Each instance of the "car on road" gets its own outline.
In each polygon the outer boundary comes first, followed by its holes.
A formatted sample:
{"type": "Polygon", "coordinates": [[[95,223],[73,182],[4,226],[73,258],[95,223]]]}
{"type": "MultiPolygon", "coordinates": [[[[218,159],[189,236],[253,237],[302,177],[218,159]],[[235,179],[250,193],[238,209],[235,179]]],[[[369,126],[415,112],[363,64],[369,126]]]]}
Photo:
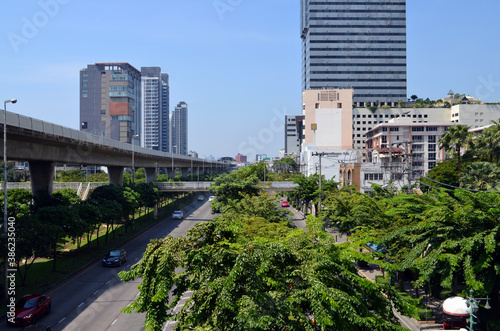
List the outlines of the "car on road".
{"type": "Polygon", "coordinates": [[[114,249],[110,251],[103,257],[102,264],[104,266],[121,266],[123,262],[127,262],[127,254],[125,250],[123,249],[114,249]]]}
{"type": "Polygon", "coordinates": [[[215,196],[210,196],[208,200],[209,201],[211,202],[212,201],[215,199],[215,196]]]}
{"type": "Polygon", "coordinates": [[[203,195],[199,195],[197,200],[200,201],[204,201],[204,196],[203,195]]]}
{"type": "Polygon", "coordinates": [[[174,211],[174,213],[172,215],[172,219],[179,219],[179,220],[183,218],[183,212],[179,210],[178,211],[174,211]]]}
{"type": "Polygon", "coordinates": [[[12,325],[29,325],[35,323],[37,323],[38,319],[45,315],[50,313],[51,309],[51,298],[46,295],[35,294],[33,295],[27,295],[20,298],[15,307],[15,315],[12,320],[8,314],[7,319],[8,323],[12,325]]]}
{"type": "Polygon", "coordinates": [[[289,205],[288,201],[282,201],[281,206],[284,207],[289,207],[289,205]]]}

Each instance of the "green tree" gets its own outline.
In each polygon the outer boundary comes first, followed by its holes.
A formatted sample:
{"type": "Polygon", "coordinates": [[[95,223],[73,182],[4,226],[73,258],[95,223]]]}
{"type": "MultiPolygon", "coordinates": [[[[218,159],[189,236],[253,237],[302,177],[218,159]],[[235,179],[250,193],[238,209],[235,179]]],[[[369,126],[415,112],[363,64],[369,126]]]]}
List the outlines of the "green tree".
{"type": "Polygon", "coordinates": [[[153,183],[140,183],[133,188],[139,195],[138,201],[140,205],[146,207],[147,209],[146,211],[148,215],[149,220],[149,208],[154,207],[157,203],[159,198],[159,194],[158,189],[154,187],[153,183]]]}
{"type": "Polygon", "coordinates": [[[106,172],[101,171],[101,172],[88,175],[87,177],[87,181],[92,182],[107,182],[109,181],[108,174],[104,173],[106,172]]]}
{"type": "MultiPolygon", "coordinates": [[[[165,320],[177,320],[177,329],[211,330],[228,330],[402,330],[393,313],[393,306],[402,313],[413,316],[415,310],[390,287],[380,286],[358,275],[349,254],[344,254],[341,247],[335,245],[334,238],[311,225],[307,233],[302,230],[294,230],[278,223],[268,223],[261,217],[243,217],[236,219],[219,217],[212,221],[197,224],[185,237],[154,240],[149,244],[142,260],[129,271],[119,273],[125,282],[141,277],[140,293],[136,301],[123,310],[127,312],[146,312],[145,330],[160,330],[165,320]],[[193,295],[179,313],[172,311],[184,295],[185,291],[193,291],[193,295]],[[260,231],[255,231],[253,224],[261,224],[260,231]],[[170,300],[169,292],[172,288],[174,297],[170,300]],[[175,273],[177,268],[183,268],[183,272],[175,273]]],[[[311,215],[310,220],[316,221],[311,215]]]]}
{"type": "Polygon", "coordinates": [[[231,200],[241,200],[246,195],[251,195],[249,196],[257,195],[262,189],[258,186],[259,180],[254,174],[247,175],[248,170],[245,167],[236,172],[232,172],[228,174],[224,174],[215,179],[212,186],[210,187],[210,191],[217,196],[217,201],[224,206],[231,200]]]}
{"type": "Polygon", "coordinates": [[[281,173],[288,174],[297,172],[298,168],[297,164],[293,158],[291,157],[286,157],[281,159],[274,162],[273,165],[273,171],[278,173],[281,174],[281,173]]]}
{"type": "Polygon", "coordinates": [[[36,216],[42,225],[39,235],[45,238],[49,242],[53,252],[52,254],[53,258],[53,271],[56,271],[57,251],[59,244],[65,243],[64,239],[70,232],[70,226],[76,217],[72,210],[66,206],[59,205],[61,206],[52,206],[40,208],[37,212],[36,216]]]}
{"type": "Polygon", "coordinates": [[[455,151],[457,155],[458,163],[458,175],[460,179],[461,173],[461,148],[467,145],[467,142],[473,137],[468,133],[469,127],[461,124],[457,124],[450,127],[440,138],[438,142],[440,147],[448,151],[455,151]]]}
{"type": "Polygon", "coordinates": [[[68,170],[66,171],[62,170],[57,172],[55,181],[60,182],[84,182],[85,180],[85,173],[83,170],[77,169],[73,169],[75,170],[68,170]]]}
{"type": "Polygon", "coordinates": [[[481,156],[483,160],[493,163],[495,161],[498,165],[500,158],[500,122],[492,121],[493,125],[483,130],[483,132],[479,135],[475,141],[475,151],[481,156]]]}
{"type": "Polygon", "coordinates": [[[460,180],[461,187],[475,190],[492,191],[500,191],[500,167],[493,163],[487,162],[474,162],[467,167],[464,172],[460,180]]]}
{"type": "Polygon", "coordinates": [[[71,189],[67,188],[56,191],[56,192],[53,193],[53,197],[56,199],[60,200],[63,205],[68,206],[75,204],[81,201],[81,199],[75,191],[71,189]]]}
{"type": "MultiPolygon", "coordinates": [[[[434,180],[434,181],[450,185],[455,187],[459,187],[460,183],[459,184],[458,167],[458,159],[451,159],[437,164],[433,169],[431,169],[427,175],[427,177],[434,180]]],[[[420,183],[427,184],[433,187],[443,187],[439,184],[425,179],[420,179],[420,183]]],[[[431,188],[421,187],[425,191],[431,188]]],[[[451,188],[445,186],[443,188],[451,188]]]]}

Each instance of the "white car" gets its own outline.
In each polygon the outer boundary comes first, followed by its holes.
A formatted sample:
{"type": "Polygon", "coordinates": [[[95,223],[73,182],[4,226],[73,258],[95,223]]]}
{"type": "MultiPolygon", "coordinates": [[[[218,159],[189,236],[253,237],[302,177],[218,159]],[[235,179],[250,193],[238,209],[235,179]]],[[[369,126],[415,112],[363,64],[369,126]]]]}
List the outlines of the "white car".
{"type": "Polygon", "coordinates": [[[215,199],[215,196],[210,196],[208,200],[209,201],[211,201],[215,199]]]}
{"type": "Polygon", "coordinates": [[[181,211],[174,211],[174,213],[172,215],[172,219],[179,219],[179,220],[183,218],[183,212],[181,211]]]}

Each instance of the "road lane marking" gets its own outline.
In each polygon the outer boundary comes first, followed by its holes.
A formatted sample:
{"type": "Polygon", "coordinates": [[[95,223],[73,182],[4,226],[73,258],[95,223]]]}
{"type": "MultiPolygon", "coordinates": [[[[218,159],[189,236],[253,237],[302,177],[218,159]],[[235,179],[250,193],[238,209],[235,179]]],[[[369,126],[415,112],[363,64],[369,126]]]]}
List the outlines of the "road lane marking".
{"type": "Polygon", "coordinates": [[[112,280],[108,280],[105,284],[106,285],[108,285],[111,281],[112,280]]]}
{"type": "Polygon", "coordinates": [[[115,324],[117,321],[117,319],[115,319],[111,324],[111,326],[115,324]]]}
{"type": "Polygon", "coordinates": [[[84,302],[83,302],[77,306],[78,308],[84,305],[84,302]]]}
{"type": "Polygon", "coordinates": [[[98,293],[99,291],[100,290],[96,290],[93,294],[94,295],[98,293]]]}
{"type": "Polygon", "coordinates": [[[66,317],[62,318],[58,323],[59,324],[63,322],[66,318],[66,317]]]}

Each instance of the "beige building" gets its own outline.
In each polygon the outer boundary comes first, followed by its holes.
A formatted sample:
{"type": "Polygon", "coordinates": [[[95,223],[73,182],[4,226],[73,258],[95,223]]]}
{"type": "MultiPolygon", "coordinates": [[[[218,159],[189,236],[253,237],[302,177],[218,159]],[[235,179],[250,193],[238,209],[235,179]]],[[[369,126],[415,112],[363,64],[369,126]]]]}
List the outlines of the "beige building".
{"type": "Polygon", "coordinates": [[[337,89],[335,90],[307,90],[303,92],[303,116],[304,114],[303,144],[314,144],[318,149],[325,150],[331,150],[352,149],[352,123],[353,93],[353,89],[337,89]]]}

